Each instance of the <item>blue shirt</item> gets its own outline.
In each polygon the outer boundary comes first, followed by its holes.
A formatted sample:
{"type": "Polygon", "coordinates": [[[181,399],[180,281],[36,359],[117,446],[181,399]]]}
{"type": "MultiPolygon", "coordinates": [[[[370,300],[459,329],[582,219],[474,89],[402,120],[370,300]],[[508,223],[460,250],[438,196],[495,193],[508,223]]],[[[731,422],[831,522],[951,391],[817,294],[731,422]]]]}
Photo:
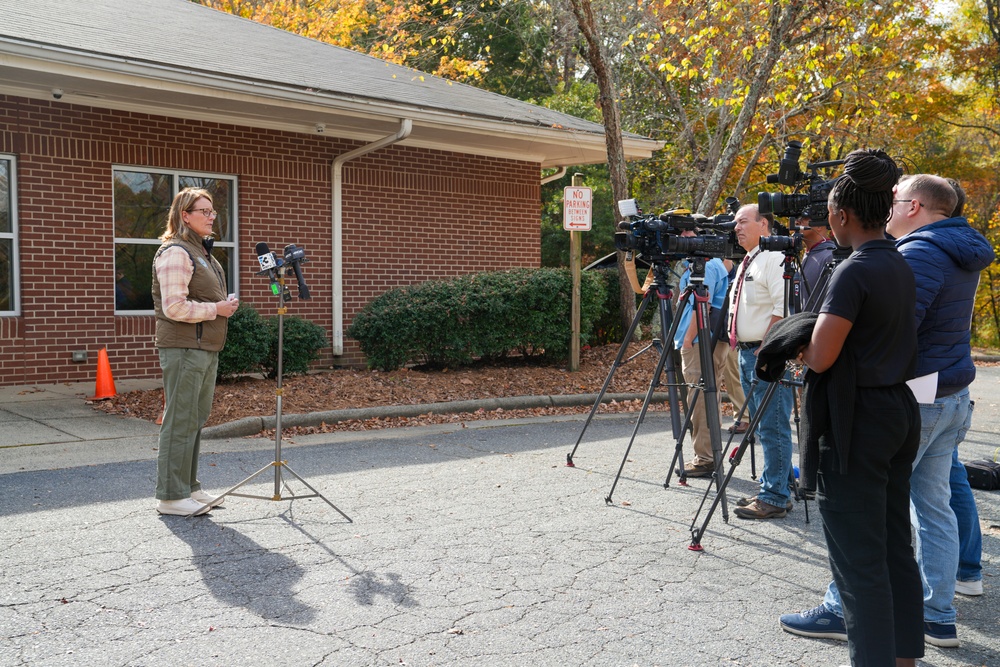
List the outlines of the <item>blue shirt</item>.
{"type": "MultiPolygon", "coordinates": [[[[729,280],[729,275],[721,259],[713,258],[706,263],[704,283],[709,293],[709,302],[712,310],[721,310],[725,303],[729,280]]],[[[675,333],[674,344],[676,349],[681,349],[684,337],[690,324],[693,313],[694,300],[692,295],[681,308],[679,324],[675,333]]],[[[690,281],[690,268],[684,272],[680,280],[679,289],[682,293],[687,287],[690,281]]],[[[697,335],[694,342],[698,342],[697,335]]]]}

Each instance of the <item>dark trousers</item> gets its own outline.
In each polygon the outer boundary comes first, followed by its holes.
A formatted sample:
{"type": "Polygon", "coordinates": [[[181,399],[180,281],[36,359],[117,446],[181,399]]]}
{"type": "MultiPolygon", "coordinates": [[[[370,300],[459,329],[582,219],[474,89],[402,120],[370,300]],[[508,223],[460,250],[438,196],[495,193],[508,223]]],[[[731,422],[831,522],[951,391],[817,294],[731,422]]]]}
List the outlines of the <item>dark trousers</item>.
{"type": "Polygon", "coordinates": [[[923,599],[921,579],[911,545],[909,502],[909,479],[920,437],[919,408],[905,385],[891,387],[857,388],[847,473],[841,475],[839,457],[829,433],[821,438],[817,499],[823,520],[833,576],[841,593],[851,659],[853,667],[894,667],[896,657],[913,658],[923,657],[923,599]]]}

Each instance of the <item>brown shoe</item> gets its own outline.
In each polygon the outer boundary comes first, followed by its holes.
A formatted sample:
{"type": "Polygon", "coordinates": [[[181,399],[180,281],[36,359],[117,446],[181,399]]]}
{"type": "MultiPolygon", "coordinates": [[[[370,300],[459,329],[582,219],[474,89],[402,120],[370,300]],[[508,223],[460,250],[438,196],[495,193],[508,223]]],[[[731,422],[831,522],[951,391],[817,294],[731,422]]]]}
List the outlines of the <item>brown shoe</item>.
{"type": "MultiPolygon", "coordinates": [[[[688,477],[709,477],[714,473],[715,467],[713,463],[695,464],[694,462],[685,464],[684,469],[684,474],[688,477]]],[[[677,475],[680,475],[679,470],[677,475]]]]}
{"type": "Polygon", "coordinates": [[[736,434],[741,434],[745,433],[748,429],[749,424],[746,422],[738,421],[729,427],[728,432],[736,434]]]}
{"type": "Polygon", "coordinates": [[[734,512],[735,516],[745,519],[751,519],[760,520],[776,518],[784,518],[787,514],[787,509],[767,503],[758,499],[754,499],[750,504],[744,507],[737,507],[734,512]]]}
{"type": "MultiPolygon", "coordinates": [[[[757,500],[757,496],[750,497],[746,497],[739,499],[736,503],[736,507],[747,507],[757,500]]],[[[791,500],[786,501],[786,511],[791,511],[793,508],[793,504],[791,500]]]]}

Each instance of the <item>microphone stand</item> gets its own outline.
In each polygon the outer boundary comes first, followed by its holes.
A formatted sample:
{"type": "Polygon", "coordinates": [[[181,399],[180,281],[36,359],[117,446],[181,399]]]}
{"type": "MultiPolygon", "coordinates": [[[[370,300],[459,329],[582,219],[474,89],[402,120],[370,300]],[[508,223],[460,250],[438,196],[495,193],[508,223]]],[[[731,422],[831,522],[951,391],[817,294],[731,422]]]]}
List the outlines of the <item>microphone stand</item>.
{"type": "Polygon", "coordinates": [[[291,298],[285,286],[285,274],[288,264],[283,264],[276,269],[264,270],[261,274],[274,270],[277,274],[277,282],[280,287],[276,295],[278,299],[278,339],[275,434],[275,450],[274,461],[243,480],[223,493],[220,497],[231,496],[277,501],[318,497],[328,504],[349,522],[354,521],[288,466],[286,461],[281,458],[282,422],[282,410],[283,342],[283,318],[287,309],[283,303],[291,298]],[[272,467],[274,471],[273,495],[268,496],[238,493],[234,492],[272,467]],[[282,470],[286,470],[313,493],[305,494],[294,494],[282,477],[282,470]],[[289,492],[282,497],[282,485],[289,492]]]}

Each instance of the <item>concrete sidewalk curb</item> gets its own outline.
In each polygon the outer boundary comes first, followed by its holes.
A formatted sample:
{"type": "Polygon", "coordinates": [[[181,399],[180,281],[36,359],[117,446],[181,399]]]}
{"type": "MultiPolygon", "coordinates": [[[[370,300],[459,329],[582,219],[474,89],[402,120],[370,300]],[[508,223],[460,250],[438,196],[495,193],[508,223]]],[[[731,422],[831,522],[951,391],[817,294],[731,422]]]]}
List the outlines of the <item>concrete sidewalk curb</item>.
{"type": "MultiPolygon", "coordinates": [[[[351,409],[299,414],[282,414],[282,427],[318,426],[324,423],[330,424],[351,420],[357,420],[414,417],[430,413],[445,414],[499,410],[517,410],[556,407],[573,407],[583,405],[593,405],[599,394],[554,395],[510,397],[436,403],[351,409]]],[[[273,415],[265,417],[247,417],[227,423],[204,428],[202,432],[202,439],[222,439],[254,435],[268,429],[274,429],[276,420],[273,415]]],[[[602,403],[619,402],[644,399],[646,395],[637,393],[621,394],[604,394],[602,403]]],[[[653,392],[653,402],[666,402],[669,398],[667,392],[653,392]]],[[[719,392],[719,401],[728,400],[724,392],[719,392]]]]}

